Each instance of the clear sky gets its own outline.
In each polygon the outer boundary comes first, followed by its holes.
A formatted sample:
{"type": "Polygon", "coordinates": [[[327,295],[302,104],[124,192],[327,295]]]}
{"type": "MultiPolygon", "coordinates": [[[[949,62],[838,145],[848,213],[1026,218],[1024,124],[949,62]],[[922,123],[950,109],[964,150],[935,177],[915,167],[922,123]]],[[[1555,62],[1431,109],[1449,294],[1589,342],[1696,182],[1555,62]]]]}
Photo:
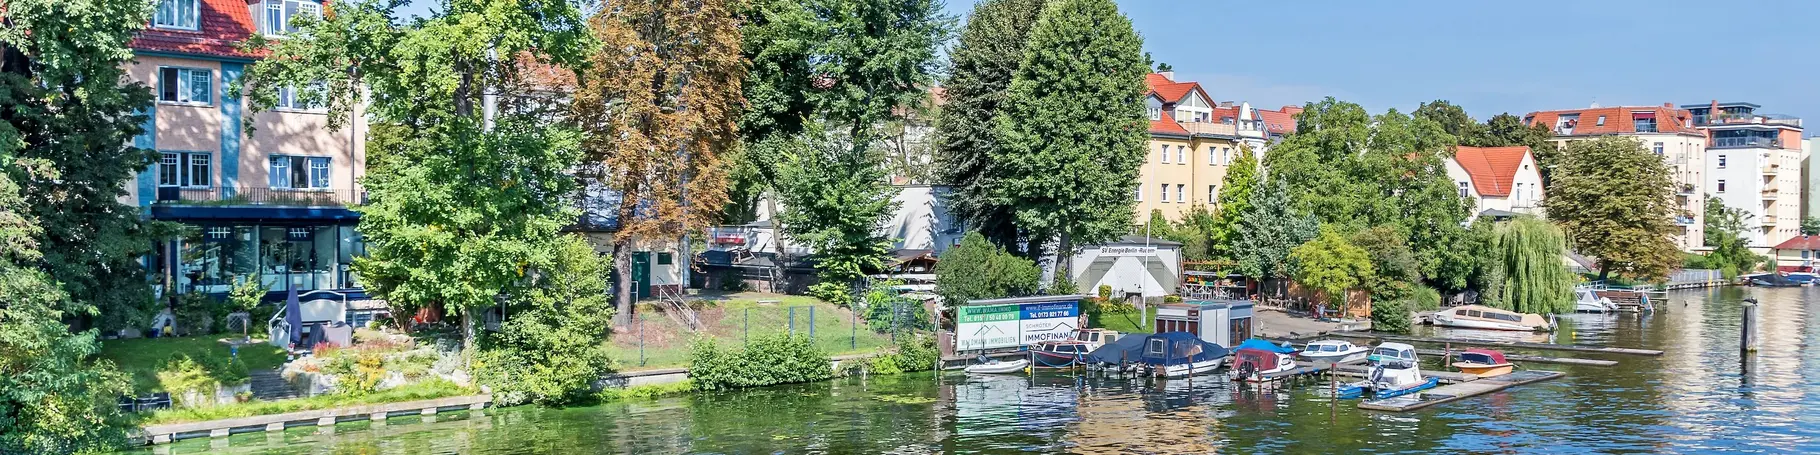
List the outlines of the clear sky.
{"type": "MultiPolygon", "coordinates": [[[[1406,112],[1427,100],[1447,99],[1481,120],[1498,113],[1585,107],[1595,103],[1606,106],[1704,103],[1711,100],[1752,102],[1763,106],[1760,112],[1795,115],[1820,123],[1820,42],[1820,0],[1713,1],[1633,0],[1491,2],[1422,0],[1370,1],[1312,0],[1306,1],[1120,0],[1155,60],[1172,64],[1180,81],[1199,81],[1216,100],[1249,101],[1262,108],[1301,103],[1329,96],[1359,103],[1376,112],[1393,107],[1406,112]]],[[[946,0],[949,14],[964,18],[974,0],[946,0]]],[[[421,13],[432,0],[418,0],[403,14],[421,13]]]]}

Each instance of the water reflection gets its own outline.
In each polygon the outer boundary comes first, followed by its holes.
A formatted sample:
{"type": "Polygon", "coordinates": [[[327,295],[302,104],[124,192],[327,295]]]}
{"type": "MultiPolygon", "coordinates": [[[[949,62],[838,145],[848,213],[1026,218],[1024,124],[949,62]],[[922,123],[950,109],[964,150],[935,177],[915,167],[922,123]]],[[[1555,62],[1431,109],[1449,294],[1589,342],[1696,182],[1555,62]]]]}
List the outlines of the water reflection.
{"type": "MultiPolygon", "coordinates": [[[[1329,400],[1315,393],[1325,382],[1273,388],[1234,384],[1211,377],[1166,381],[1099,378],[1050,373],[1028,376],[913,375],[888,378],[850,378],[821,383],[566,409],[519,408],[438,416],[434,422],[391,421],[388,425],[344,424],[327,431],[310,428],[183,442],[157,449],[166,453],[370,453],[375,454],[640,453],[1131,453],[1538,452],[1557,453],[1612,452],[1701,453],[1720,451],[1820,452],[1820,355],[1810,349],[1820,348],[1820,289],[1728,289],[1675,292],[1658,314],[1563,315],[1560,330],[1554,335],[1465,331],[1428,327],[1423,334],[1552,342],[1662,349],[1660,358],[1550,352],[1523,353],[1618,360],[1614,367],[1525,364],[1529,368],[1566,371],[1567,377],[1405,414],[1365,412],[1344,401],[1333,412],[1329,400]],[[1761,300],[1763,350],[1747,357],[1738,352],[1739,300],[1749,295],[1761,300]]],[[[1424,368],[1439,368],[1438,358],[1424,368]]]]}

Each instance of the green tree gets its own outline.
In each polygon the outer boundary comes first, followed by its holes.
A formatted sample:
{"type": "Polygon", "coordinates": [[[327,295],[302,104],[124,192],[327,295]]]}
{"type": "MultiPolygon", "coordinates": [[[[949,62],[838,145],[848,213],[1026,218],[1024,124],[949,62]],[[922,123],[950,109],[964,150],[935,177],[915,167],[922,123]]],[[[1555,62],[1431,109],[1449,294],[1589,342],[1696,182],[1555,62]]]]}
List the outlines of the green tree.
{"type": "MultiPolygon", "coordinates": [[[[681,238],[715,224],[728,198],[723,156],[738,145],[735,124],[745,70],[733,11],[725,0],[703,0],[694,2],[624,1],[593,16],[589,27],[599,44],[591,48],[590,62],[575,97],[574,115],[587,134],[583,144],[586,154],[581,173],[617,193],[620,202],[614,209],[619,226],[612,239],[617,270],[631,270],[633,250],[641,239],[663,241],[681,238]]],[[[628,323],[633,311],[633,273],[620,273],[616,284],[619,326],[628,323]]],[[[689,242],[679,242],[684,257],[689,257],[689,242]]]]}
{"type": "Polygon", "coordinates": [[[1322,229],[1316,238],[1292,249],[1289,258],[1294,270],[1293,276],[1297,283],[1320,292],[1336,307],[1348,306],[1347,291],[1361,287],[1376,278],[1370,254],[1353,244],[1332,225],[1322,229]]]}
{"type": "Polygon", "coordinates": [[[1802,235],[1820,235],[1820,217],[1809,216],[1802,219],[1800,226],[1800,231],[1802,235]]]}
{"type": "Polygon", "coordinates": [[[1248,276],[1260,279],[1276,278],[1288,276],[1288,258],[1292,249],[1318,236],[1319,222],[1314,216],[1301,215],[1290,206],[1289,191],[1285,183],[1273,178],[1259,183],[1258,191],[1251,195],[1251,209],[1244,214],[1235,227],[1236,237],[1233,246],[1233,254],[1241,272],[1248,276]]]}
{"type": "Polygon", "coordinates": [[[1738,238],[1748,230],[1747,223],[1753,216],[1742,209],[1727,206],[1722,199],[1708,194],[1704,210],[1703,224],[1704,230],[1704,246],[1719,246],[1729,240],[1738,238]]]}
{"type": "Polygon", "coordinates": [[[521,70],[523,60],[565,69],[577,66],[588,36],[577,8],[566,2],[523,3],[511,0],[451,0],[432,16],[398,26],[390,21],[397,2],[373,0],[340,4],[323,22],[305,21],[306,32],[270,42],[256,37],[250,46],[270,46],[272,56],[249,67],[245,79],[254,92],[252,112],[270,108],[277,88],[325,81],[324,88],[309,95],[326,100],[332,117],[345,121],[351,106],[370,102],[369,172],[363,182],[371,202],[362,206],[359,228],[368,244],[368,255],[353,264],[369,291],[387,300],[395,314],[409,314],[422,307],[439,306],[463,318],[465,337],[473,348],[472,314],[496,305],[500,296],[516,294],[526,285],[525,272],[551,268],[558,229],[577,220],[573,171],[579,162],[579,133],[564,117],[560,105],[530,94],[537,89],[521,70]],[[497,113],[489,117],[483,107],[487,95],[497,95],[497,113]]]}
{"type": "Polygon", "coordinates": [[[1040,279],[1040,271],[1032,261],[1007,252],[1004,248],[995,245],[978,232],[967,232],[960,244],[944,253],[935,268],[937,293],[944,297],[950,307],[960,305],[969,300],[1032,295],[1038,290],[1040,279]]]}
{"type": "Polygon", "coordinates": [[[1545,189],[1549,187],[1553,170],[1557,164],[1560,148],[1554,140],[1553,134],[1548,125],[1526,125],[1518,116],[1507,113],[1503,113],[1486,120],[1485,134],[1475,143],[1466,144],[1471,145],[1491,147],[1506,146],[1528,146],[1537,163],[1537,168],[1543,179],[1545,189]]]}
{"type": "Polygon", "coordinates": [[[1003,176],[1002,163],[992,159],[999,147],[993,118],[1000,112],[1015,72],[1023,60],[1026,39],[1043,8],[1044,0],[989,0],[975,5],[956,43],[949,51],[951,66],[950,75],[943,85],[946,102],[941,111],[936,130],[936,150],[944,171],[943,179],[955,188],[952,212],[997,244],[1014,251],[1022,249],[1013,209],[994,198],[993,188],[1003,176]]]}
{"type": "Polygon", "coordinates": [[[1371,328],[1374,331],[1390,333],[1408,333],[1412,324],[1412,318],[1410,314],[1409,301],[1405,300],[1386,300],[1384,301],[1374,301],[1370,316],[1373,322],[1371,328]]]}
{"type": "Polygon", "coordinates": [[[1460,145],[1475,145],[1484,141],[1487,134],[1487,125],[1479,123],[1464,111],[1464,109],[1445,100],[1435,100],[1430,102],[1423,103],[1410,114],[1415,117],[1427,119],[1435,122],[1441,126],[1444,131],[1453,136],[1459,141],[1460,145]]]}
{"type": "Polygon", "coordinates": [[[15,0],[2,7],[5,24],[0,29],[0,119],[10,131],[1,137],[15,157],[36,160],[50,167],[55,173],[34,173],[9,165],[10,178],[30,191],[23,192],[28,214],[44,228],[37,239],[43,256],[33,265],[49,274],[72,299],[98,307],[99,313],[79,312],[68,315],[110,330],[145,324],[156,310],[140,259],[151,253],[155,235],[136,207],[120,203],[127,182],[154,161],[155,151],[133,147],[135,136],[143,133],[152,91],[142,83],[127,81],[125,69],[132,56],[127,41],[151,19],[149,2],[78,0],[71,1],[15,0]]]}
{"type": "Polygon", "coordinates": [[[1498,249],[1497,239],[1499,235],[1498,223],[1484,218],[1474,222],[1461,248],[1474,258],[1467,286],[1478,292],[1478,304],[1508,309],[1506,302],[1507,277],[1504,259],[1498,249]]]}
{"type": "Polygon", "coordinates": [[[1186,261],[1208,261],[1216,259],[1214,234],[1217,228],[1218,219],[1213,211],[1208,210],[1206,206],[1197,204],[1189,208],[1182,218],[1171,226],[1169,234],[1166,238],[1183,244],[1182,259],[1186,261]]]}
{"type": "Polygon", "coordinates": [[[585,397],[597,379],[610,370],[611,361],[602,342],[616,309],[606,296],[607,259],[600,256],[586,239],[577,235],[566,235],[553,242],[552,260],[542,268],[526,274],[531,283],[510,296],[502,310],[504,317],[499,330],[480,339],[482,349],[475,360],[476,377],[493,388],[496,399],[507,402],[531,401],[546,404],[564,404],[585,397]]]}
{"type": "Polygon", "coordinates": [[[1574,309],[1573,286],[1578,280],[1566,267],[1561,258],[1566,252],[1564,236],[1559,228],[1543,220],[1531,217],[1521,217],[1498,226],[1494,249],[1494,257],[1501,261],[1508,280],[1502,296],[1496,307],[1524,313],[1571,313],[1574,309]]]}
{"type": "Polygon", "coordinates": [[[1259,179],[1259,164],[1255,155],[1248,145],[1240,145],[1238,158],[1230,165],[1219,189],[1218,200],[1218,212],[1215,220],[1209,229],[1215,256],[1229,259],[1233,257],[1233,247],[1237,237],[1236,227],[1240,219],[1251,210],[1251,194],[1259,179]]]}
{"type": "Polygon", "coordinates": [[[1374,300],[1395,300],[1409,297],[1421,278],[1420,270],[1421,265],[1404,241],[1404,236],[1393,226],[1378,226],[1351,234],[1350,242],[1367,253],[1373,266],[1374,274],[1363,280],[1363,288],[1370,291],[1374,300]]]}
{"type": "Polygon", "coordinates": [[[1070,277],[1068,258],[1077,244],[1091,244],[1110,240],[1128,231],[1133,204],[1130,193],[1138,178],[1148,140],[1143,103],[1139,101],[1145,91],[1144,78],[1150,68],[1143,57],[1141,38],[1111,0],[1059,0],[1048,3],[1029,34],[1022,62],[1016,72],[996,122],[1001,145],[991,159],[1007,168],[1001,185],[995,185],[995,198],[1014,208],[1019,226],[1038,244],[1054,238],[1060,258],[1055,276],[1070,277]]]}
{"type": "Polygon", "coordinates": [[[1673,203],[1674,191],[1667,163],[1648,150],[1636,139],[1616,136],[1571,142],[1564,152],[1545,203],[1547,214],[1567,232],[1575,251],[1597,258],[1602,280],[1614,271],[1623,276],[1640,279],[1658,279],[1666,277],[1668,271],[1679,264],[1681,256],[1670,238],[1674,230],[1671,219],[1678,213],[1673,203]]]}
{"type": "MultiPolygon", "coordinates": [[[[778,216],[788,235],[814,249],[819,279],[826,284],[843,286],[851,296],[867,274],[881,270],[884,258],[890,253],[891,241],[876,228],[891,217],[897,205],[892,199],[896,189],[885,184],[885,171],[874,154],[823,133],[819,124],[815,124],[791,143],[791,150],[785,155],[790,161],[781,168],[778,195],[787,208],[778,216]]],[[[851,304],[844,298],[833,298],[839,304],[851,304]]],[[[828,298],[832,291],[823,291],[823,297],[828,298]]]]}

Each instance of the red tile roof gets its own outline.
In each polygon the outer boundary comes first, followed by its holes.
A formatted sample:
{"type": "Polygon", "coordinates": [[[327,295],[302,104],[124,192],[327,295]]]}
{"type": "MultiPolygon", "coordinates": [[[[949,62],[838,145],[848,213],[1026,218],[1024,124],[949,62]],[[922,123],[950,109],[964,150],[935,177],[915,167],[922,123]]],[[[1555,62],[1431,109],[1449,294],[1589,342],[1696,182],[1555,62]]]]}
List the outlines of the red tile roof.
{"type": "Polygon", "coordinates": [[[257,31],[252,12],[258,0],[201,0],[198,31],[162,29],[149,26],[137,34],[129,45],[134,50],[250,59],[263,56],[265,52],[249,53],[239,51],[236,46],[257,31]]]}
{"type": "Polygon", "coordinates": [[[1189,136],[1190,134],[1186,129],[1176,122],[1170,110],[1166,109],[1161,112],[1160,120],[1151,120],[1149,131],[1153,134],[1169,134],[1174,135],[1189,136]]]}
{"type": "Polygon", "coordinates": [[[1789,239],[1773,247],[1774,249],[1783,250],[1820,250],[1820,236],[1808,235],[1800,235],[1789,239]]]}
{"type": "Polygon", "coordinates": [[[1540,124],[1553,128],[1561,115],[1580,114],[1572,135],[1581,136],[1635,133],[1633,113],[1647,113],[1656,116],[1657,133],[1680,133],[1705,135],[1703,132],[1687,124],[1686,120],[1691,119],[1691,113],[1686,110],[1663,106],[1619,106],[1533,112],[1524,117],[1527,124],[1533,125],[1540,124]],[[1605,117],[1604,124],[1600,125],[1598,119],[1601,115],[1605,117]]]}
{"type": "Polygon", "coordinates": [[[1513,181],[1525,157],[1530,155],[1530,150],[1527,146],[1481,147],[1458,146],[1455,153],[1455,160],[1469,175],[1475,189],[1481,196],[1508,197],[1512,191],[1513,181]]]}
{"type": "Polygon", "coordinates": [[[1146,84],[1150,89],[1149,93],[1157,95],[1164,103],[1169,104],[1177,103],[1184,99],[1190,92],[1199,92],[1205,100],[1210,100],[1205,91],[1199,86],[1198,82],[1176,82],[1161,74],[1151,73],[1146,76],[1146,84]]]}
{"type": "MultiPolygon", "coordinates": [[[[1302,112],[1301,107],[1286,106],[1281,110],[1273,110],[1253,108],[1258,118],[1264,121],[1266,128],[1270,134],[1281,135],[1294,132],[1297,124],[1294,116],[1302,112]]],[[[1217,107],[1213,109],[1213,116],[1216,121],[1224,122],[1228,119],[1237,119],[1239,112],[1239,106],[1217,107]]]]}

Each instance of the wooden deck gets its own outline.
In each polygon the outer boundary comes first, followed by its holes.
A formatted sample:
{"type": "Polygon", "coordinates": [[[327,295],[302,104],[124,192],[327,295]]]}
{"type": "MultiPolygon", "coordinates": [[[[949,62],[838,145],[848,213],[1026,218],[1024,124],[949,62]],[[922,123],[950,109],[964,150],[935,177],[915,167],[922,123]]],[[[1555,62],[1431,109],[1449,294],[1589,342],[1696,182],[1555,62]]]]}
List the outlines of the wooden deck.
{"type": "MultiPolygon", "coordinates": [[[[1591,366],[1615,366],[1618,362],[1609,360],[1564,358],[1535,356],[1505,353],[1505,360],[1515,362],[1528,362],[1591,366]]],[[[1435,349],[1417,349],[1418,355],[1431,356],[1445,356],[1447,351],[1435,349]]],[[[1455,350],[1454,353],[1458,354],[1462,350],[1455,350]]]]}
{"type": "Polygon", "coordinates": [[[314,425],[319,426],[332,426],[338,422],[365,420],[382,421],[392,416],[415,415],[433,415],[442,411],[467,409],[480,411],[492,401],[490,395],[473,395],[407,402],[357,406],[332,409],[305,411],[217,420],[145,426],[137,436],[152,444],[170,443],[175,440],[199,437],[224,437],[234,433],[265,431],[281,431],[290,426],[314,425]]]}
{"type": "MultiPolygon", "coordinates": [[[[1474,380],[1447,385],[1410,395],[1380,400],[1372,400],[1359,403],[1358,408],[1370,410],[1401,412],[1411,411],[1436,405],[1503,390],[1511,387],[1559,378],[1566,375],[1560,372],[1533,370],[1521,370],[1504,376],[1474,380]]],[[[1432,373],[1424,372],[1431,376],[1439,376],[1432,373]]]]}
{"type": "Polygon", "coordinates": [[[1660,356],[1664,352],[1659,350],[1576,345],[1498,341],[1389,335],[1364,332],[1335,332],[1328,335],[1335,337],[1403,342],[1444,343],[1465,346],[1482,346],[1522,349],[1545,350],[1645,356],[1660,356]]]}
{"type": "MultiPolygon", "coordinates": [[[[1443,371],[1423,370],[1421,375],[1438,379],[1445,384],[1469,382],[1480,380],[1477,376],[1455,372],[1443,371]]],[[[1364,378],[1368,372],[1368,366],[1361,364],[1346,364],[1334,369],[1333,374],[1337,375],[1364,378]]]]}

